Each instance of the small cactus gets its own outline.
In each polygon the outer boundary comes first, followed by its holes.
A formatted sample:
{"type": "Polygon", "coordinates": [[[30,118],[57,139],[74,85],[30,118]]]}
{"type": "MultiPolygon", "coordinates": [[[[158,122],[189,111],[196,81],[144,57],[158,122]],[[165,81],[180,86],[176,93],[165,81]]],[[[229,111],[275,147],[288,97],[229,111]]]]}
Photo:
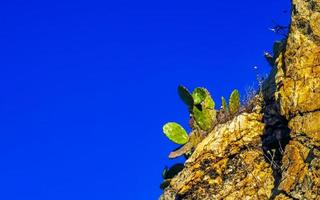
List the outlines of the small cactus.
{"type": "MultiPolygon", "coordinates": [[[[191,94],[186,87],[180,85],[178,88],[178,92],[180,97],[185,104],[189,107],[189,111],[191,116],[190,123],[190,127],[194,130],[202,132],[206,132],[212,129],[213,126],[216,119],[217,112],[214,108],[215,104],[208,91],[204,88],[196,88],[191,94]]],[[[174,122],[169,122],[163,126],[163,131],[166,136],[172,141],[183,146],[169,154],[169,158],[175,158],[183,155],[189,153],[194,146],[202,140],[202,135],[196,136],[191,132],[189,136],[184,128],[178,124],[174,122]]]]}
{"type": "Polygon", "coordinates": [[[201,129],[205,131],[209,131],[212,127],[216,119],[216,112],[214,108],[215,106],[215,104],[208,91],[204,88],[197,88],[199,89],[195,89],[195,91],[199,91],[201,90],[205,92],[205,96],[204,98],[198,106],[194,106],[192,112],[193,110],[192,114],[194,118],[195,121],[200,128],[201,129]]]}
{"type": "Polygon", "coordinates": [[[200,104],[204,101],[207,95],[207,92],[205,88],[197,88],[193,91],[192,95],[193,99],[195,105],[200,104]]]}
{"type": "Polygon", "coordinates": [[[187,88],[181,85],[179,85],[178,88],[178,93],[181,99],[189,108],[189,109],[193,109],[192,108],[194,104],[194,100],[193,97],[187,88]]]}
{"type": "Polygon", "coordinates": [[[206,131],[211,129],[213,121],[211,117],[212,113],[212,112],[205,110],[200,110],[196,107],[194,107],[193,112],[193,116],[195,120],[195,121],[201,130],[206,130],[206,131]]]}
{"type": "Polygon", "coordinates": [[[222,101],[222,108],[225,113],[228,113],[228,107],[225,99],[222,95],[221,99],[222,101]]]}
{"type": "Polygon", "coordinates": [[[238,90],[233,90],[233,91],[230,96],[229,103],[229,109],[232,116],[234,114],[239,110],[240,106],[240,96],[238,90]]]}
{"type": "Polygon", "coordinates": [[[163,127],[163,131],[166,136],[172,141],[177,144],[183,145],[189,141],[189,137],[187,133],[183,127],[177,123],[173,122],[168,122],[170,123],[166,123],[163,127]]]}

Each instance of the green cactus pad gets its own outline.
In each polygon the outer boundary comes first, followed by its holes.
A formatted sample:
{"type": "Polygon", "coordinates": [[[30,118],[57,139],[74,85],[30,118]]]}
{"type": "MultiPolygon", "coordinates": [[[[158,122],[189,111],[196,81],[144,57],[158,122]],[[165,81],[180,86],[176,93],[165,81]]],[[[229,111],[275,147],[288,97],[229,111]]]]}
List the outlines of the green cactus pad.
{"type": "Polygon", "coordinates": [[[212,110],[213,108],[214,110],[215,104],[215,103],[212,98],[208,90],[204,89],[204,90],[206,93],[205,98],[201,104],[203,108],[212,110]]]}
{"type": "Polygon", "coordinates": [[[169,122],[163,126],[163,131],[166,136],[172,141],[177,144],[182,144],[180,145],[187,143],[189,139],[189,137],[187,133],[184,128],[177,123],[173,122],[169,122]]]}
{"type": "Polygon", "coordinates": [[[178,93],[182,101],[190,108],[192,108],[194,104],[194,102],[193,98],[191,94],[187,88],[181,85],[179,85],[178,88],[178,93]]]}
{"type": "Polygon", "coordinates": [[[222,107],[223,111],[227,113],[228,111],[228,107],[225,99],[222,95],[221,99],[222,101],[222,107]]]}
{"type": "Polygon", "coordinates": [[[205,99],[207,95],[207,92],[205,88],[197,88],[193,91],[192,95],[194,102],[194,104],[201,104],[205,99]]]}
{"type": "Polygon", "coordinates": [[[204,99],[201,104],[201,109],[198,108],[200,107],[194,106],[193,109],[193,115],[194,119],[199,127],[203,130],[205,131],[209,131],[212,127],[216,119],[216,112],[214,108],[215,106],[215,104],[209,93],[205,88],[204,90],[206,94],[204,99]]]}
{"type": "Polygon", "coordinates": [[[196,107],[194,107],[193,111],[193,115],[197,124],[200,128],[201,129],[207,131],[211,129],[215,120],[215,114],[216,114],[214,110],[207,110],[205,109],[201,111],[196,107]]]}
{"type": "Polygon", "coordinates": [[[240,106],[240,95],[238,91],[239,90],[233,90],[233,91],[230,96],[229,103],[229,107],[231,115],[232,114],[234,114],[239,110],[240,106]]]}

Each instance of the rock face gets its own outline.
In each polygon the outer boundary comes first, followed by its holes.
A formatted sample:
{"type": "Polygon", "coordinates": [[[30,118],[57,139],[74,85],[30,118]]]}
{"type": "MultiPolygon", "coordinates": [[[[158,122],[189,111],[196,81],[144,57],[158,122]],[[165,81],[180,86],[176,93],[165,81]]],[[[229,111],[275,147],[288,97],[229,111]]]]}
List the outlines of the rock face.
{"type": "Polygon", "coordinates": [[[172,180],[170,188],[165,191],[163,199],[235,199],[249,196],[253,199],[266,198],[270,196],[273,185],[274,179],[272,174],[272,170],[264,158],[261,142],[261,136],[263,135],[264,125],[262,121],[262,114],[258,112],[254,113],[244,113],[236,117],[231,121],[217,126],[197,147],[195,151],[185,164],[186,168],[172,180]]]}
{"type": "Polygon", "coordinates": [[[320,199],[320,0],[292,0],[292,13],[290,31],[286,41],[286,46],[277,59],[277,66],[263,86],[264,98],[258,96],[252,109],[242,113],[230,120],[222,124],[218,124],[196,148],[191,157],[186,161],[184,169],[172,179],[169,186],[164,191],[161,200],[202,199],[275,199],[279,200],[294,199],[320,199]]]}
{"type": "Polygon", "coordinates": [[[309,1],[295,0],[293,3],[293,10],[290,34],[288,36],[286,49],[283,55],[283,60],[279,62],[276,82],[278,87],[275,95],[280,105],[281,114],[286,117],[290,131],[291,140],[286,147],[282,161],[282,176],[279,184],[277,190],[295,199],[320,199],[320,0],[309,1]]]}

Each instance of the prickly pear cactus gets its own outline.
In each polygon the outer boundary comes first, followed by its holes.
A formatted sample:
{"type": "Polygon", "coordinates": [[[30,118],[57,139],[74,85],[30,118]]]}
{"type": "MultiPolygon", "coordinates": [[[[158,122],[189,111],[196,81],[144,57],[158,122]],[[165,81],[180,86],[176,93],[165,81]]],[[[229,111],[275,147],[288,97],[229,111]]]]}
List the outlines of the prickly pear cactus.
{"type": "Polygon", "coordinates": [[[216,119],[216,112],[214,108],[215,104],[208,91],[204,88],[197,88],[193,94],[194,99],[197,95],[199,99],[200,100],[196,100],[201,102],[201,103],[194,106],[192,112],[193,117],[196,123],[199,127],[201,129],[205,131],[209,131],[212,127],[216,119]],[[201,91],[205,93],[204,98],[202,94],[200,95],[199,95],[201,91]]]}
{"type": "Polygon", "coordinates": [[[195,105],[201,104],[205,99],[207,95],[207,90],[205,88],[201,88],[200,87],[196,88],[193,92],[192,95],[194,102],[195,105]]]}
{"type": "Polygon", "coordinates": [[[222,103],[222,110],[226,113],[228,113],[228,107],[226,101],[224,97],[221,97],[222,103]]]}
{"type": "Polygon", "coordinates": [[[240,106],[240,96],[238,90],[233,90],[233,91],[230,96],[229,103],[229,109],[231,114],[234,114],[239,110],[240,106]]]}
{"type": "Polygon", "coordinates": [[[179,85],[178,88],[178,93],[181,99],[191,110],[194,105],[194,101],[193,97],[187,88],[181,85],[179,85]]]}
{"type": "Polygon", "coordinates": [[[167,122],[163,127],[163,131],[166,136],[172,141],[177,144],[181,144],[180,145],[187,143],[189,141],[189,137],[187,133],[183,127],[177,123],[173,122],[167,122]]]}

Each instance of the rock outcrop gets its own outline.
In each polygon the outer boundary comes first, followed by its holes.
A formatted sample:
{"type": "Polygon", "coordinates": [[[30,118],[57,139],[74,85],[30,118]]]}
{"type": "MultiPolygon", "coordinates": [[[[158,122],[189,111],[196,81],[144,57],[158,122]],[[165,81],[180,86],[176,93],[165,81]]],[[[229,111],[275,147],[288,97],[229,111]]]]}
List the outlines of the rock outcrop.
{"type": "Polygon", "coordinates": [[[293,1],[291,28],[287,41],[286,49],[282,55],[282,59],[278,66],[278,72],[276,76],[277,91],[275,95],[279,102],[281,114],[287,118],[291,139],[286,147],[282,161],[282,176],[277,191],[281,192],[294,199],[320,199],[320,99],[320,0],[315,0],[305,1],[299,0],[293,1]]]}
{"type": "Polygon", "coordinates": [[[257,96],[251,109],[246,110],[228,121],[217,125],[197,147],[185,164],[185,168],[171,180],[170,184],[164,191],[161,200],[222,199],[275,199],[279,200],[294,199],[320,199],[320,0],[293,0],[290,30],[285,42],[285,47],[280,54],[277,60],[277,65],[264,85],[263,89],[264,97],[257,96]]]}

